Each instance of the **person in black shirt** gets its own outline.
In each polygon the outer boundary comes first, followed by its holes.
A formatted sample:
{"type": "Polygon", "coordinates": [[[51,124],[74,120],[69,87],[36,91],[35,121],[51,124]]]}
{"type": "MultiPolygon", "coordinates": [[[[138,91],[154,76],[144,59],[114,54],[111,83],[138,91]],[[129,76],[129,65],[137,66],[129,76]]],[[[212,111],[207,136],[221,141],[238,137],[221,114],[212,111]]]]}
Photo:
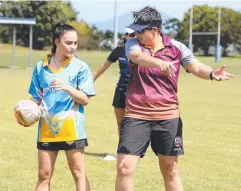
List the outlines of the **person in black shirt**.
{"type": "MultiPolygon", "coordinates": [[[[116,62],[118,59],[119,65],[119,70],[120,76],[117,84],[113,101],[113,105],[116,118],[118,126],[118,134],[120,131],[120,124],[124,116],[125,110],[126,90],[128,83],[130,75],[129,64],[125,54],[125,49],[124,45],[115,48],[110,54],[105,62],[100,67],[94,75],[94,77],[93,75],[94,81],[101,75],[110,67],[112,63],[116,62]]],[[[124,43],[125,43],[127,39],[133,38],[136,36],[135,35],[134,31],[128,28],[125,28],[125,34],[123,37],[124,43]]]]}

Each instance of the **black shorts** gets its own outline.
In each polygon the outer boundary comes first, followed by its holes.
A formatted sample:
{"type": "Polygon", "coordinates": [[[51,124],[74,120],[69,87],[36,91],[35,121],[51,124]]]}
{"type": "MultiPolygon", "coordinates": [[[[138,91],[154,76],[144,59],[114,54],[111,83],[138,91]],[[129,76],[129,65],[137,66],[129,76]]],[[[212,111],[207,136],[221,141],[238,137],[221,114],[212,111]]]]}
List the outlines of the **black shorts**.
{"type": "Polygon", "coordinates": [[[83,148],[87,146],[88,146],[88,144],[87,139],[82,139],[78,140],[71,141],[55,142],[37,142],[37,149],[41,150],[54,151],[65,150],[69,150],[83,148]]]}
{"type": "Polygon", "coordinates": [[[119,141],[117,153],[128,154],[135,155],[143,157],[151,141],[151,145],[153,152],[157,155],[172,156],[183,155],[184,153],[183,147],[182,128],[182,122],[181,118],[177,118],[168,120],[152,121],[125,117],[122,121],[119,141]]]}
{"type": "Polygon", "coordinates": [[[121,88],[117,87],[115,91],[114,97],[112,105],[113,106],[117,108],[125,108],[126,96],[126,88],[121,88]]]}

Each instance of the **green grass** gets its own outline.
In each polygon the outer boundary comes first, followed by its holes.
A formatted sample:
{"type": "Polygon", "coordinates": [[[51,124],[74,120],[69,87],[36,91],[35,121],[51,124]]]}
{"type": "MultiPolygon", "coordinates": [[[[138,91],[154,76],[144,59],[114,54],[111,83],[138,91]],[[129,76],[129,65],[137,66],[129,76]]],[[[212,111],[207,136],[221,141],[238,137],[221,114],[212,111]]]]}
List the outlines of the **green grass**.
{"type": "MultiPolygon", "coordinates": [[[[241,58],[228,59],[224,57],[221,64],[226,63],[230,72],[236,77],[228,82],[212,82],[198,79],[182,70],[180,75],[179,86],[179,93],[180,109],[184,124],[184,141],[185,155],[180,158],[179,163],[181,175],[184,185],[185,191],[241,191],[241,127],[240,115],[241,111],[241,58]]],[[[0,191],[30,191],[34,189],[37,178],[37,156],[36,141],[37,125],[30,128],[22,128],[17,124],[13,115],[13,108],[17,101],[30,97],[27,93],[32,70],[26,68],[28,64],[28,50],[18,47],[16,57],[17,70],[7,68],[11,63],[11,47],[0,47],[1,62],[0,67],[0,95],[1,99],[0,112],[0,191]]],[[[114,64],[96,83],[97,96],[91,99],[90,103],[86,108],[86,122],[89,145],[86,149],[86,167],[92,190],[97,191],[114,191],[115,161],[104,161],[101,156],[107,153],[116,153],[116,149],[118,140],[116,124],[112,106],[111,106],[115,85],[118,78],[118,64],[114,64]]],[[[145,158],[141,160],[135,175],[135,191],[149,191],[164,190],[163,183],[156,157],[149,148],[145,158]]],[[[74,190],[74,182],[71,176],[64,153],[60,152],[58,157],[52,182],[52,191],[59,191],[74,190]]],[[[76,54],[88,63],[94,72],[99,65],[103,63],[109,52],[82,52],[76,54]]],[[[34,64],[48,52],[42,51],[33,51],[33,58],[34,64]]],[[[199,59],[215,68],[221,65],[214,63],[213,57],[199,59]]]]}

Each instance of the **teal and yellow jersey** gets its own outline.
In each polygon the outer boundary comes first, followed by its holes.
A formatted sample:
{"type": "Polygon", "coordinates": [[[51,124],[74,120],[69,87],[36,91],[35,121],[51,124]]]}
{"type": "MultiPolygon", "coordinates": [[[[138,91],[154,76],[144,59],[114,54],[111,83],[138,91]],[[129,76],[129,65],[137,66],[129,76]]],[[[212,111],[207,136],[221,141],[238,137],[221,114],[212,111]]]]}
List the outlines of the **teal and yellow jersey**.
{"type": "Polygon", "coordinates": [[[70,141],[88,138],[86,136],[84,121],[84,108],[73,100],[66,91],[58,90],[54,90],[50,88],[51,82],[57,78],[63,80],[67,84],[83,92],[88,96],[94,96],[95,94],[94,84],[91,71],[87,63],[75,57],[68,58],[64,63],[63,66],[56,70],[49,65],[50,60],[52,55],[50,53],[42,60],[38,62],[33,72],[32,78],[29,90],[29,92],[35,100],[41,101],[41,107],[43,111],[42,116],[39,122],[37,142],[53,142],[70,141]]]}

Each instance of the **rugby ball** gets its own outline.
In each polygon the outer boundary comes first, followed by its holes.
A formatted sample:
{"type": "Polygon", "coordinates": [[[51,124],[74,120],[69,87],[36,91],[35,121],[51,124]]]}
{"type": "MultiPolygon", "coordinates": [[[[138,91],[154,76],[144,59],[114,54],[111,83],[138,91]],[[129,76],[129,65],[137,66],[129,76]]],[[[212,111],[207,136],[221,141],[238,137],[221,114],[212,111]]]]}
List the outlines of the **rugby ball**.
{"type": "Polygon", "coordinates": [[[28,127],[35,123],[40,119],[41,115],[41,110],[40,108],[34,101],[30,100],[21,100],[15,105],[14,110],[14,114],[16,118],[18,123],[23,126],[28,127]]]}

